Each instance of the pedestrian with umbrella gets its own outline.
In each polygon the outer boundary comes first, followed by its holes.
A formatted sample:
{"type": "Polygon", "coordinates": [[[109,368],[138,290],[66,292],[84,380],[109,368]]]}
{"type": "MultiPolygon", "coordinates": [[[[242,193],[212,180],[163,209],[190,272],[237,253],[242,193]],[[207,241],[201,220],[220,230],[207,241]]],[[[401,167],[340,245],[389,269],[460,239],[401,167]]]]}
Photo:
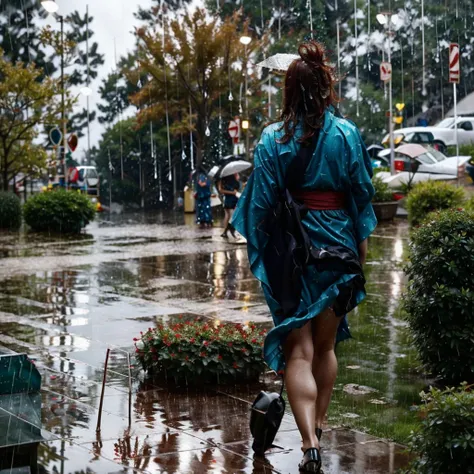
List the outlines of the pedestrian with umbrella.
{"type": "Polygon", "coordinates": [[[234,228],[230,223],[240,195],[241,184],[239,172],[249,169],[252,165],[248,162],[232,155],[223,159],[223,163],[215,176],[216,180],[218,180],[218,191],[224,198],[224,209],[225,213],[224,224],[224,231],[221,237],[227,239],[228,237],[228,232],[230,231],[233,237],[236,237],[234,228]]]}

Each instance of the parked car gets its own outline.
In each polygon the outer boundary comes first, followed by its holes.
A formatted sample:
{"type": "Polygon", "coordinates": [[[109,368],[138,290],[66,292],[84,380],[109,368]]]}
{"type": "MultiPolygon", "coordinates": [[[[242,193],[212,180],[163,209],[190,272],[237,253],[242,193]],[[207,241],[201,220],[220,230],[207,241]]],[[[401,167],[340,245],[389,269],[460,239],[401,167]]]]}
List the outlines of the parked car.
{"type": "MultiPolygon", "coordinates": [[[[423,128],[423,131],[407,132],[405,131],[411,129],[402,129],[394,131],[394,142],[397,147],[403,144],[410,144],[408,143],[419,144],[425,146],[430,146],[437,150],[445,153],[447,148],[443,142],[439,140],[436,140],[433,133],[423,128]]],[[[381,143],[385,146],[389,146],[390,142],[389,135],[386,135],[381,143]]]]}
{"type": "MultiPolygon", "coordinates": [[[[44,185],[43,181],[39,179],[27,179],[26,182],[26,189],[27,193],[38,193],[42,192],[44,185]]],[[[15,186],[15,189],[17,193],[23,193],[25,190],[25,182],[26,181],[22,180],[18,182],[17,182],[15,186]]]]}
{"type": "MultiPolygon", "coordinates": [[[[395,158],[394,167],[396,172],[393,176],[388,172],[381,172],[377,175],[392,188],[398,188],[405,184],[414,184],[418,182],[430,180],[454,180],[465,173],[465,164],[470,160],[471,156],[447,157],[439,151],[432,148],[426,148],[420,145],[414,144],[403,145],[395,149],[395,158]]],[[[380,154],[386,157],[388,151],[388,162],[390,159],[390,150],[383,150],[380,154]]]]}
{"type": "MultiPolygon", "coordinates": [[[[451,146],[456,144],[455,137],[455,119],[451,117],[443,120],[435,126],[421,127],[412,127],[399,129],[394,132],[396,138],[401,135],[403,138],[398,138],[398,143],[405,142],[405,143],[432,144],[437,148],[444,152],[447,146],[451,146]],[[427,133],[431,133],[432,137],[427,133]]],[[[458,131],[458,140],[460,145],[469,144],[474,143],[474,117],[457,117],[458,131]]],[[[388,143],[389,135],[386,135],[381,143],[388,143]]]]}
{"type": "Polygon", "coordinates": [[[95,166],[77,166],[78,176],[78,184],[81,188],[83,187],[88,194],[93,195],[99,195],[99,175],[95,166]]]}

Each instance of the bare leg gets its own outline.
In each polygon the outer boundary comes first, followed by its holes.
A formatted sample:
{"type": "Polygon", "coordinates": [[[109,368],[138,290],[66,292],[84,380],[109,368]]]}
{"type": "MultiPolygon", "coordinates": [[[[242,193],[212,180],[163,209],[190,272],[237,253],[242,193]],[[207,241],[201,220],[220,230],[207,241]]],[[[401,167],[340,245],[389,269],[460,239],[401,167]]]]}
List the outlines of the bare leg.
{"type": "Polygon", "coordinates": [[[318,388],[318,395],[316,405],[316,428],[322,428],[328,409],[337,375],[337,361],[334,350],[337,331],[341,318],[336,317],[331,308],[318,315],[312,322],[313,328],[313,336],[314,354],[312,364],[312,372],[318,388]]]}
{"type": "Polygon", "coordinates": [[[229,209],[225,209],[224,227],[225,231],[227,230],[228,226],[229,223],[231,218],[231,213],[230,215],[231,210],[229,209]]]}
{"type": "Polygon", "coordinates": [[[312,325],[309,321],[306,325],[299,329],[294,329],[287,338],[284,344],[284,351],[286,364],[285,373],[285,380],[288,397],[298,428],[303,439],[303,452],[310,448],[319,448],[319,444],[315,432],[316,401],[318,393],[316,383],[312,372],[313,350],[312,325]]]}

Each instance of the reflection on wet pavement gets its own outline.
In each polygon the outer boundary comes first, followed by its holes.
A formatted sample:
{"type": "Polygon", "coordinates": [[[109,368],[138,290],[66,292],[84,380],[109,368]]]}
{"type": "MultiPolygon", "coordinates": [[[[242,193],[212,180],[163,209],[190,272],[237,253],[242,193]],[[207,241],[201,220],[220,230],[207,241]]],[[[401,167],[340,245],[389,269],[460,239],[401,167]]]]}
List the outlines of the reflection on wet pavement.
{"type": "MultiPolygon", "coordinates": [[[[286,415],[274,447],[264,459],[253,459],[248,422],[249,405],[262,386],[210,387],[199,392],[187,387],[169,388],[163,380],[145,381],[132,357],[132,391],[130,399],[127,354],[133,351],[132,337],[161,321],[198,317],[238,322],[254,321],[264,326],[272,325],[260,289],[248,268],[245,248],[221,241],[218,229],[201,232],[171,216],[131,217],[129,222],[98,222],[82,238],[43,237],[25,234],[0,236],[0,345],[15,351],[28,353],[42,374],[41,418],[28,420],[42,436],[13,450],[1,449],[11,443],[0,436],[0,470],[30,462],[24,446],[43,439],[36,452],[41,472],[86,472],[221,473],[293,473],[300,458],[300,438],[291,414],[286,415]],[[106,349],[111,347],[100,436],[95,435],[106,349]]],[[[373,435],[344,428],[328,429],[323,438],[325,473],[390,473],[405,465],[408,459],[401,446],[380,439],[385,436],[403,442],[414,421],[410,409],[424,383],[413,371],[417,361],[408,343],[398,304],[404,283],[402,264],[407,242],[408,228],[404,222],[380,227],[371,242],[370,260],[367,266],[368,299],[350,318],[354,340],[339,346],[340,373],[328,426],[357,428],[373,435]],[[349,383],[367,385],[376,390],[367,396],[352,396],[342,389],[349,383]]],[[[15,421],[8,403],[0,405],[0,415],[15,421]]],[[[268,376],[265,383],[270,389],[280,382],[268,376]]]]}

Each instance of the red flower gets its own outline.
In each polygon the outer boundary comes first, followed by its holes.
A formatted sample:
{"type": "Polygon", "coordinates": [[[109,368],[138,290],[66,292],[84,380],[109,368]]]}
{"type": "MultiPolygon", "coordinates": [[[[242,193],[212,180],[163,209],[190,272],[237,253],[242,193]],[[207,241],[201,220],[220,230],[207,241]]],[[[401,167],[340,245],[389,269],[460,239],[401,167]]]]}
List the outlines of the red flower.
{"type": "Polygon", "coordinates": [[[180,319],[183,319],[183,315],[179,315],[178,318],[178,319],[182,320],[180,319]]]}
{"type": "Polygon", "coordinates": [[[206,352],[201,352],[200,355],[200,357],[206,357],[207,356],[206,352]]]}
{"type": "Polygon", "coordinates": [[[157,352],[156,348],[152,347],[151,350],[152,353],[157,353],[157,352]]]}
{"type": "Polygon", "coordinates": [[[218,358],[218,360],[222,360],[223,358],[219,353],[218,358]]]}
{"type": "Polygon", "coordinates": [[[155,355],[154,354],[153,359],[154,361],[158,361],[158,357],[155,355]]]}
{"type": "Polygon", "coordinates": [[[139,341],[139,339],[137,338],[133,338],[134,343],[135,342],[139,341]]]}
{"type": "Polygon", "coordinates": [[[228,344],[228,347],[232,347],[233,345],[232,341],[231,343],[230,341],[228,344]]]}
{"type": "Polygon", "coordinates": [[[182,337],[181,334],[177,333],[176,332],[175,336],[178,340],[179,339],[182,337]]]}
{"type": "Polygon", "coordinates": [[[238,362],[234,362],[233,364],[233,368],[236,369],[240,368],[239,367],[237,363],[238,362]]]}
{"type": "Polygon", "coordinates": [[[252,339],[251,343],[255,344],[256,342],[257,344],[257,339],[255,338],[253,339],[252,339]]]}
{"type": "Polygon", "coordinates": [[[190,341],[191,345],[192,344],[195,342],[195,338],[191,338],[190,341]]]}
{"type": "Polygon", "coordinates": [[[189,361],[189,356],[186,356],[185,359],[187,361],[189,361]]]}
{"type": "Polygon", "coordinates": [[[170,356],[172,358],[176,357],[176,354],[175,353],[171,353],[170,356]]]}
{"type": "Polygon", "coordinates": [[[208,345],[209,347],[209,342],[208,341],[204,341],[203,344],[203,345],[207,347],[208,345]]]}

